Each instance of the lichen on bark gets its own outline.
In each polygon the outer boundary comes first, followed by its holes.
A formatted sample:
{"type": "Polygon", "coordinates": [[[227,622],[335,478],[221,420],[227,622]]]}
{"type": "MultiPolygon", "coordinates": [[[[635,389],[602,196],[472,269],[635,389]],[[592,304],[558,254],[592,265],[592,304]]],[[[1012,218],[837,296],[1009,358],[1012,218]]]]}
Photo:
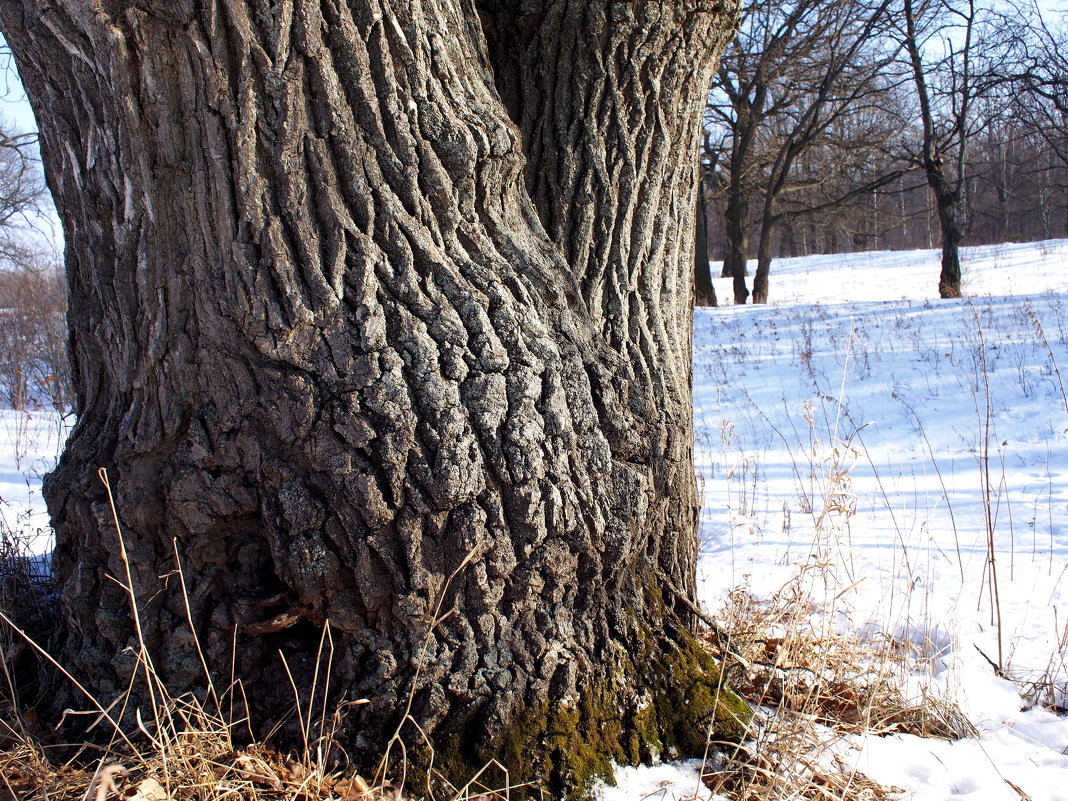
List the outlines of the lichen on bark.
{"type": "MultiPolygon", "coordinates": [[[[752,716],[749,706],[723,683],[718,665],[694,638],[684,635],[667,647],[665,656],[654,664],[645,652],[634,658],[622,652],[615,655],[604,678],[584,681],[577,696],[515,709],[513,717],[491,741],[451,734],[434,746],[434,769],[456,788],[494,762],[504,767],[510,785],[535,796],[546,790],[556,797],[584,798],[596,781],[612,782],[616,765],[633,765],[683,757],[700,757],[726,743],[742,741],[752,716]]],[[[655,640],[656,635],[646,631],[645,638],[655,640]]]]}

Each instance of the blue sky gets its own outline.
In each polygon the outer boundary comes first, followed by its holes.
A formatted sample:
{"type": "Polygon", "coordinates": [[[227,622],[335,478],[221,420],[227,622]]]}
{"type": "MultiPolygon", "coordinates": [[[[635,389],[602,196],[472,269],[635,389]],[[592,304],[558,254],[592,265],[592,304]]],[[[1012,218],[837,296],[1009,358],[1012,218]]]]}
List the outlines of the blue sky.
{"type": "MultiPolygon", "coordinates": [[[[5,53],[0,58],[0,116],[3,120],[14,132],[26,132],[36,130],[36,122],[26,97],[11,56],[5,53]]],[[[6,42],[0,36],[0,49],[6,50],[6,42]]]]}

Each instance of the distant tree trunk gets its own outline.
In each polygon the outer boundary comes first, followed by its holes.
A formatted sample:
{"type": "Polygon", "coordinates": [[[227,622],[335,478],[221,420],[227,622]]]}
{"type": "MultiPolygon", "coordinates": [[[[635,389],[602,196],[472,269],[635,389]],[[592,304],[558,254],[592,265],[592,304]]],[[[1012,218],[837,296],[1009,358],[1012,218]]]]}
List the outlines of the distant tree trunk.
{"type": "Polygon", "coordinates": [[[774,216],[765,216],[762,222],[760,235],[758,243],[757,266],[753,281],[752,300],[753,304],[763,304],[767,303],[774,231],[778,221],[774,216]]]}
{"type": "Polygon", "coordinates": [[[695,305],[715,307],[718,303],[711,275],[708,247],[706,205],[703,182],[699,179],[697,193],[696,229],[695,240],[695,305]]]}
{"type": "Polygon", "coordinates": [[[1041,172],[1042,178],[1042,185],[1039,200],[1039,204],[1042,238],[1047,240],[1053,238],[1053,215],[1055,207],[1057,193],[1052,179],[1055,175],[1055,166],[1047,153],[1045,160],[1046,162],[1045,169],[1041,172]]]}
{"type": "MultiPolygon", "coordinates": [[[[965,214],[959,194],[948,189],[942,176],[935,172],[932,185],[936,198],[942,245],[941,269],[938,287],[940,297],[944,299],[961,298],[961,288],[962,274],[959,253],[964,234],[964,220],[965,214]]],[[[929,180],[933,180],[929,171],[929,180]]]]}
{"type": "Polygon", "coordinates": [[[792,222],[788,222],[785,229],[784,234],[787,251],[791,257],[797,257],[801,255],[798,244],[795,226],[792,222]]]}
{"type": "MultiPolygon", "coordinates": [[[[904,0],[903,13],[905,24],[904,46],[908,54],[916,90],[923,133],[920,161],[935,201],[942,243],[942,264],[938,287],[941,299],[961,298],[961,275],[959,249],[966,228],[967,210],[965,171],[967,163],[971,101],[975,98],[971,84],[970,56],[976,5],[970,1],[964,10],[950,10],[964,30],[964,42],[958,53],[955,49],[951,60],[954,92],[950,106],[950,129],[956,137],[955,152],[952,156],[955,174],[948,174],[945,160],[952,155],[944,152],[944,143],[935,130],[935,114],[917,19],[917,13],[912,0],[904,0]],[[955,60],[963,57],[963,65],[958,66],[955,60]]],[[[946,142],[953,139],[942,135],[946,142]]]]}
{"type": "Polygon", "coordinates": [[[301,689],[310,686],[321,627],[329,620],[334,640],[331,688],[338,697],[371,699],[347,717],[354,757],[374,759],[414,691],[413,717],[439,747],[438,767],[459,772],[492,756],[508,765],[513,783],[540,778],[559,794],[655,753],[700,753],[712,718],[717,736],[740,737],[745,709],[717,690],[717,671],[691,636],[698,501],[692,468],[691,340],[694,164],[702,93],[731,26],[730,7],[704,0],[567,3],[531,13],[513,3],[468,1],[293,3],[133,0],[6,0],[0,19],[38,117],[47,176],[65,229],[78,423],[45,490],[57,537],[54,566],[70,628],[63,662],[107,701],[122,691],[136,667],[129,597],[112,578],[125,575],[97,467],[111,474],[147,648],[173,694],[204,689],[194,630],[211,668],[226,677],[232,659],[262,730],[293,705],[280,650],[301,689]],[[173,569],[180,552],[193,625],[173,569]]]}
{"type": "Polygon", "coordinates": [[[731,277],[733,281],[734,304],[744,304],[749,294],[746,284],[749,216],[749,189],[746,185],[746,170],[749,148],[755,134],[755,127],[748,104],[742,103],[737,110],[734,128],[724,214],[724,257],[722,277],[731,277]]]}
{"type": "Polygon", "coordinates": [[[907,247],[907,243],[909,242],[908,211],[906,204],[905,194],[899,183],[898,191],[899,195],[900,233],[900,243],[896,246],[899,248],[907,247]]]}
{"type": "Polygon", "coordinates": [[[732,190],[728,195],[724,218],[725,255],[722,276],[733,278],[734,304],[744,304],[750,295],[746,285],[748,238],[748,202],[732,190]]]}
{"type": "MultiPolygon", "coordinates": [[[[928,193],[927,200],[927,208],[925,216],[927,236],[927,249],[932,249],[934,246],[934,227],[932,217],[931,193],[928,193]]],[[[937,205],[935,203],[934,216],[937,217],[937,205]]]]}
{"type": "Polygon", "coordinates": [[[941,239],[942,260],[938,288],[941,299],[961,298],[961,270],[959,251],[965,232],[967,215],[965,199],[963,195],[964,182],[959,178],[952,182],[947,178],[943,161],[931,145],[926,144],[923,159],[923,168],[931,193],[934,197],[941,239]]]}

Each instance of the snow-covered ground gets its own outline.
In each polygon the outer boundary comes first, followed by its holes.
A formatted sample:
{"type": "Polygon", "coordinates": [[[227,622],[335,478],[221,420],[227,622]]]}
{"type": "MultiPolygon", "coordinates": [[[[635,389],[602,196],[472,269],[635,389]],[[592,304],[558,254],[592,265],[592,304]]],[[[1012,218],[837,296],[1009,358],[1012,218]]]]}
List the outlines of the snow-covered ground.
{"type": "MultiPolygon", "coordinates": [[[[711,613],[721,609],[731,588],[746,584],[755,597],[769,597],[817,555],[827,587],[824,609],[842,631],[883,632],[916,645],[932,657],[910,682],[959,705],[982,736],[950,743],[904,735],[839,738],[838,755],[876,781],[917,799],[1068,799],[1068,720],[1023,700],[1021,684],[1050,677],[1064,707],[1068,623],[1068,241],[972,248],[965,251],[965,300],[937,300],[938,255],[933,252],[879,253],[775,261],[769,306],[698,310],[695,321],[695,413],[699,478],[703,488],[701,598],[711,613]],[[999,598],[991,602],[990,543],[993,548],[999,598]],[[996,676],[988,660],[1000,661],[1011,681],[996,676]],[[837,511],[819,517],[832,489],[837,511]]],[[[53,464],[64,428],[54,415],[0,411],[0,511],[3,527],[36,533],[45,528],[38,477],[53,464]]],[[[619,770],[617,787],[601,790],[601,801],[702,795],[698,762],[619,770]]],[[[720,298],[729,298],[729,282],[717,282],[720,298]]]]}
{"type": "MultiPolygon", "coordinates": [[[[712,612],[723,606],[729,589],[745,584],[756,597],[770,596],[817,555],[827,587],[826,610],[841,630],[885,632],[936,657],[913,685],[956,703],[982,735],[979,739],[946,742],[901,735],[849,739],[841,744],[844,756],[870,778],[919,799],[1068,799],[1068,720],[1020,698],[1021,683],[1047,681],[1065,708],[1068,631],[1068,241],[970,248],[964,252],[964,301],[937,299],[938,252],[878,253],[779,260],[773,264],[770,306],[698,310],[695,321],[695,408],[699,474],[704,490],[702,600],[712,612]],[[998,599],[992,603],[988,542],[993,544],[998,599]],[[833,489],[836,511],[819,520],[828,492],[833,489]],[[988,659],[1000,663],[1013,682],[997,677],[988,659]]],[[[716,287],[720,297],[731,297],[726,281],[716,287]]]]}
{"type": "Polygon", "coordinates": [[[54,467],[73,418],[64,418],[50,409],[40,409],[29,411],[17,411],[7,408],[0,408],[0,537],[17,541],[10,544],[20,553],[41,554],[51,550],[52,537],[44,502],[41,496],[41,481],[44,475],[54,467]]]}

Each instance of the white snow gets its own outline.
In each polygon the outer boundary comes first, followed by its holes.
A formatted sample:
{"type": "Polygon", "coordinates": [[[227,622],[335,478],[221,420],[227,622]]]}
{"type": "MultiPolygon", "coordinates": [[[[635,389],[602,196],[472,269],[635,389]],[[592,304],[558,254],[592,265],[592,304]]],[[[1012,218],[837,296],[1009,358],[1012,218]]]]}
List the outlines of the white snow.
{"type": "Polygon", "coordinates": [[[10,546],[25,554],[42,554],[51,550],[52,535],[40,487],[43,476],[55,466],[59,453],[68,433],[72,418],[65,418],[53,410],[44,408],[25,411],[0,408],[0,538],[9,540],[10,546]]]}
{"type": "MultiPolygon", "coordinates": [[[[956,702],[982,736],[952,743],[903,735],[857,738],[845,742],[846,755],[869,778],[919,799],[1021,799],[1011,782],[1034,800],[1068,798],[1068,720],[1020,698],[1021,684],[1046,678],[1062,707],[1068,679],[1065,649],[1068,631],[1068,241],[970,248],[964,251],[964,301],[942,301],[936,297],[940,255],[935,251],[783,259],[772,264],[771,305],[698,310],[695,317],[695,411],[699,478],[703,486],[701,592],[708,610],[720,609],[730,589],[745,582],[756,597],[768,597],[789,580],[818,546],[827,562],[834,624],[842,630],[887,632],[938,656],[910,682],[956,702]],[[856,509],[851,517],[829,514],[818,539],[814,533],[834,469],[847,470],[837,500],[856,509]],[[990,602],[985,494],[989,499],[999,603],[990,602]],[[986,660],[999,661],[999,608],[1003,680],[986,660]]],[[[729,281],[716,281],[720,298],[731,298],[729,281]]]]}
{"type": "MultiPolygon", "coordinates": [[[[882,631],[913,642],[932,657],[909,682],[955,701],[980,733],[980,738],[950,742],[900,735],[844,738],[838,754],[875,781],[918,799],[1068,799],[1068,720],[1021,698],[1021,685],[1047,677],[1066,706],[1068,610],[1068,241],[965,249],[965,300],[937,299],[938,253],[931,251],[783,259],[772,264],[771,305],[700,310],[695,314],[694,402],[699,480],[704,492],[699,573],[702,602],[713,613],[722,607],[729,589],[745,583],[755,597],[768,597],[790,580],[817,547],[826,559],[835,625],[846,632],[882,631]],[[984,497],[989,497],[1001,624],[989,593],[988,530],[984,497]],[[851,517],[830,511],[814,536],[835,469],[841,507],[855,509],[851,517]],[[999,660],[999,632],[1006,679],[997,677],[988,660],[999,660]],[[987,455],[989,492],[982,472],[987,455]]],[[[52,466],[66,428],[53,413],[0,411],[0,512],[4,529],[26,532],[42,550],[45,525],[39,477],[52,466]]],[[[699,781],[700,763],[686,762],[617,771],[617,787],[599,790],[600,801],[710,797],[699,781]]],[[[729,281],[716,279],[720,299],[729,299],[729,281]]]]}
{"type": "Polygon", "coordinates": [[[701,781],[702,761],[692,759],[652,766],[632,767],[617,767],[615,774],[616,785],[598,787],[597,798],[601,801],[675,801],[680,798],[689,801],[707,801],[714,797],[701,781]]]}

